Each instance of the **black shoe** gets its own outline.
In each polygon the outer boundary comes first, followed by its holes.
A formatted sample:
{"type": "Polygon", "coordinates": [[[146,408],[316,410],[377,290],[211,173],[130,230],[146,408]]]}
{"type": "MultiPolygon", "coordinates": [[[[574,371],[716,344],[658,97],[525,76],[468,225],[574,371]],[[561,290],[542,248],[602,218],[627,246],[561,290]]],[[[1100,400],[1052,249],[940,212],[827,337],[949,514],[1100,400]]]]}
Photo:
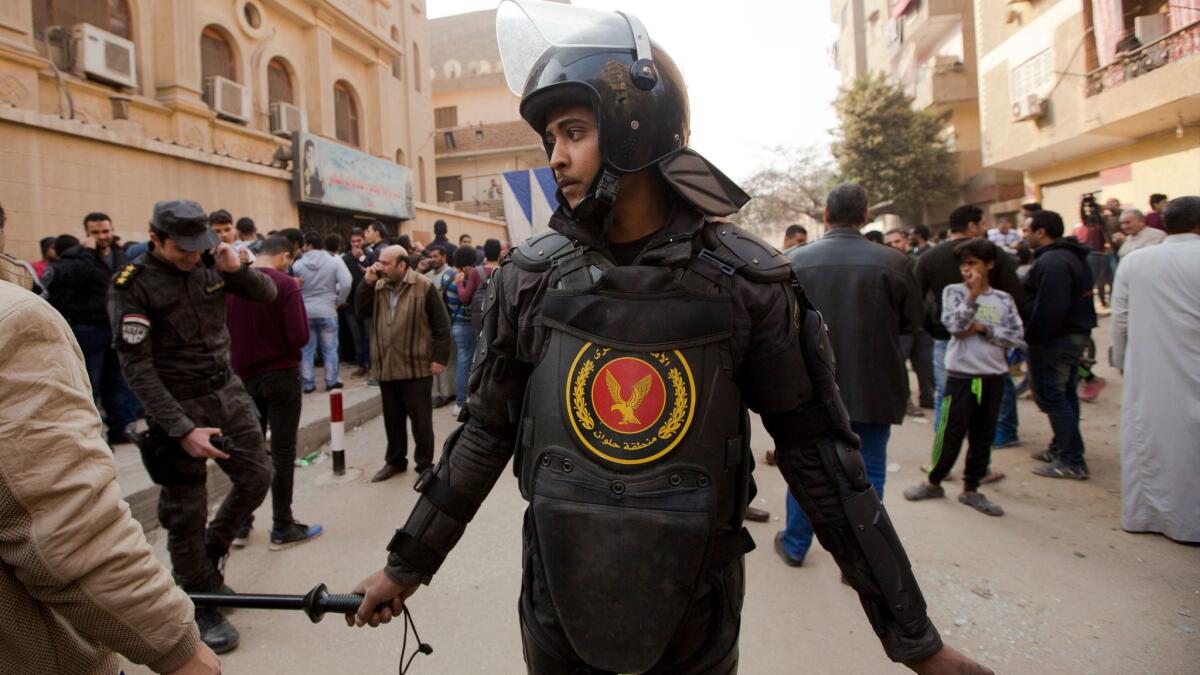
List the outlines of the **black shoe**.
{"type": "Polygon", "coordinates": [[[371,479],[372,483],[385,481],[396,475],[407,471],[407,464],[401,465],[385,464],[371,479]]]}
{"type": "Polygon", "coordinates": [[[107,443],[110,447],[121,444],[132,443],[132,439],[125,431],[116,431],[114,432],[109,432],[107,436],[107,443]]]}
{"type": "Polygon", "coordinates": [[[1055,461],[1056,455],[1053,450],[1049,449],[1044,450],[1031,453],[1030,457],[1041,462],[1052,463],[1055,461]]]}
{"type": "Polygon", "coordinates": [[[272,529],[270,537],[271,543],[270,549],[274,551],[281,550],[310,541],[320,536],[323,532],[323,527],[319,525],[307,525],[294,521],[288,526],[281,529],[272,529]]]}
{"type": "Polygon", "coordinates": [[[195,620],[203,642],[217,654],[223,654],[231,651],[238,646],[240,637],[237,631],[216,608],[204,607],[195,609],[195,620]]]}
{"type": "Polygon", "coordinates": [[[748,506],[745,515],[745,519],[754,522],[768,522],[770,518],[770,515],[768,511],[748,506]]]}
{"type": "Polygon", "coordinates": [[[450,396],[438,396],[433,398],[433,408],[438,409],[446,406],[454,402],[455,402],[455,398],[450,396]]]}
{"type": "Polygon", "coordinates": [[[799,567],[803,565],[803,559],[796,559],[786,552],[783,541],[784,531],[780,531],[775,535],[774,546],[776,552],[786,565],[793,567],[799,567]]]}
{"type": "Polygon", "coordinates": [[[327,392],[339,389],[343,389],[344,386],[342,382],[339,381],[325,387],[325,391],[327,392]]]}
{"type": "Polygon", "coordinates": [[[248,543],[248,538],[253,527],[253,521],[252,519],[239,529],[232,541],[231,546],[238,549],[245,548],[248,543]]]}
{"type": "Polygon", "coordinates": [[[1058,478],[1080,480],[1087,480],[1089,477],[1089,472],[1085,465],[1081,466],[1073,466],[1067,465],[1055,459],[1052,463],[1042,466],[1035,466],[1032,471],[1036,475],[1051,478],[1058,478]]]}
{"type": "Polygon", "coordinates": [[[304,394],[310,394],[314,392],[315,391],[315,387],[306,387],[302,390],[304,394]]]}

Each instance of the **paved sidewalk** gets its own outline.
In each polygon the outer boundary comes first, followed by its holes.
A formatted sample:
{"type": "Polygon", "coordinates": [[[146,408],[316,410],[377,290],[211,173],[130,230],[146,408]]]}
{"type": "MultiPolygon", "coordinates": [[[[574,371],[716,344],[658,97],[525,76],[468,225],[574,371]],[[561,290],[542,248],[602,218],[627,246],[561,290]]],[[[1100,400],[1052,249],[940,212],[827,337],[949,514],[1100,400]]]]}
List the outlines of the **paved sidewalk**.
{"type": "MultiPolygon", "coordinates": [[[[158,528],[157,509],[159,487],[151,481],[143,465],[138,449],[132,444],[122,444],[113,449],[118,469],[118,479],[123,497],[130,505],[134,516],[147,532],[158,528]]],[[[297,456],[301,457],[328,443],[330,439],[329,406],[329,395],[319,386],[316,392],[304,395],[297,444],[297,456]]],[[[352,379],[348,377],[344,379],[343,404],[345,426],[347,431],[362,425],[381,413],[379,388],[367,386],[366,379],[352,379]]],[[[230,484],[227,475],[210,460],[207,485],[210,504],[215,504],[229,492],[230,484]]]]}

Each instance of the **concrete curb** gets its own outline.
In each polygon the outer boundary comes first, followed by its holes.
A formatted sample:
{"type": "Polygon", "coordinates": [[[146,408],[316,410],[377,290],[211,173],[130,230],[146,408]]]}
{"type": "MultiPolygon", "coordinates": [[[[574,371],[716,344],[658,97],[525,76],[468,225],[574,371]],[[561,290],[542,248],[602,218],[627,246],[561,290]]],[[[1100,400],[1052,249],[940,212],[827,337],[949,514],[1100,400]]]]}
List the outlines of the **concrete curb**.
{"type": "MultiPolygon", "coordinates": [[[[144,531],[148,533],[160,527],[157,515],[157,508],[160,486],[152,485],[131,494],[125,498],[130,506],[133,516],[142,526],[144,531]]],[[[330,442],[331,431],[328,415],[299,425],[297,437],[297,457],[303,456],[330,442]]],[[[370,396],[354,403],[347,403],[344,409],[344,420],[347,431],[360,426],[382,413],[380,395],[377,390],[370,396]]],[[[210,461],[207,476],[207,494],[210,507],[220,502],[232,488],[228,476],[210,461]]],[[[271,500],[269,494],[265,501],[271,500]]]]}

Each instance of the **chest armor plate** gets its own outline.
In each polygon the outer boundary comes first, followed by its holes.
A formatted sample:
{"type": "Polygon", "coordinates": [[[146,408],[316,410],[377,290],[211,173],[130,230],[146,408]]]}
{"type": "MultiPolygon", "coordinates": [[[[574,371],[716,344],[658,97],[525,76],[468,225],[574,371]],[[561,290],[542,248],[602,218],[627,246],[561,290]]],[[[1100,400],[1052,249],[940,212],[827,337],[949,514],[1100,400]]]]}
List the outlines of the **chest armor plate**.
{"type": "Polygon", "coordinates": [[[699,293],[676,282],[677,269],[629,266],[612,268],[587,288],[547,290],[541,320],[549,330],[547,350],[529,379],[521,431],[520,470],[522,492],[530,502],[530,522],[547,588],[572,646],[592,667],[623,673],[643,672],[659,660],[692,600],[693,590],[719,537],[738,528],[747,497],[748,479],[742,402],[733,375],[729,343],[733,328],[733,303],[728,293],[699,293]]]}

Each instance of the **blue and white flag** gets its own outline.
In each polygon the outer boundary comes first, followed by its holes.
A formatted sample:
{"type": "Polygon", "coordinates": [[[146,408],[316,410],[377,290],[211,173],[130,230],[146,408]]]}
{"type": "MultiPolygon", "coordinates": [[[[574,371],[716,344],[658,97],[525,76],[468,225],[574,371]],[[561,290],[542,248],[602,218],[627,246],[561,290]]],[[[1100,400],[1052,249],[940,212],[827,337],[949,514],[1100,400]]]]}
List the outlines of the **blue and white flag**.
{"type": "Polygon", "coordinates": [[[548,229],[548,221],[557,206],[556,191],[557,189],[552,170],[548,167],[506,172],[502,174],[504,182],[504,207],[510,240],[515,245],[536,234],[544,232],[548,229]]]}

